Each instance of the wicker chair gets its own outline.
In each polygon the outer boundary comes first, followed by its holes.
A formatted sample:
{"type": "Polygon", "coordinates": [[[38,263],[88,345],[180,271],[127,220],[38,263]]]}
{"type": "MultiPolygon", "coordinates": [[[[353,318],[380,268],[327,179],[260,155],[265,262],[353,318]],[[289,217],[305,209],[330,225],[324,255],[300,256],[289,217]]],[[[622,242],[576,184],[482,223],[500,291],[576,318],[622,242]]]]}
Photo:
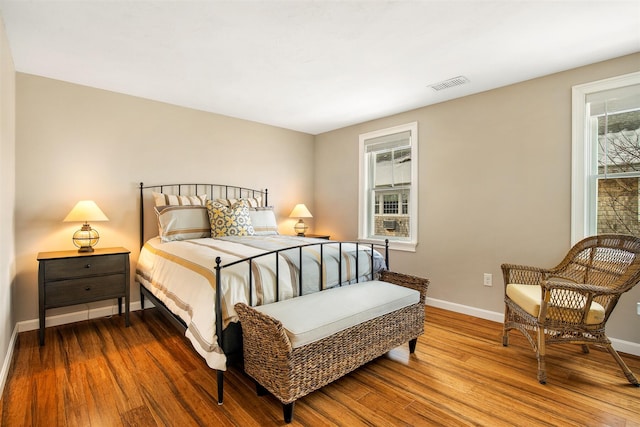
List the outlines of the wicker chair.
{"type": "Polygon", "coordinates": [[[550,269],[504,264],[502,268],[505,285],[505,316],[503,338],[503,345],[507,347],[510,329],[517,329],[523,333],[536,353],[538,364],[538,379],[541,384],[546,384],[545,352],[547,344],[564,343],[582,344],[583,352],[589,353],[588,343],[606,348],[619,365],[630,383],[639,387],[638,380],[613,348],[605,333],[606,323],[621,295],[628,291],[640,281],[640,239],[632,236],[610,234],[589,237],[577,243],[557,267],[550,269]]]}

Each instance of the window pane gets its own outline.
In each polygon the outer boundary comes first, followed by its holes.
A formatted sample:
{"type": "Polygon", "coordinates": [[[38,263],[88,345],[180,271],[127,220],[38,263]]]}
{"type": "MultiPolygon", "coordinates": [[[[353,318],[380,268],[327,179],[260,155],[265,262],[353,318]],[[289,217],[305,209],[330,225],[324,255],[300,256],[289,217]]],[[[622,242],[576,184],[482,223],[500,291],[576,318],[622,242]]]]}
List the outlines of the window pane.
{"type": "Polygon", "coordinates": [[[406,185],[411,183],[411,148],[403,148],[394,151],[394,185],[406,185]]]}
{"type": "Polygon", "coordinates": [[[638,184],[639,178],[632,178],[602,179],[598,180],[598,200],[597,231],[599,234],[604,233],[618,233],[629,234],[640,236],[640,226],[638,212],[639,201],[638,184]]]}
{"type": "Polygon", "coordinates": [[[617,114],[608,114],[598,117],[598,171],[599,175],[608,175],[614,173],[632,172],[640,170],[640,148],[639,144],[640,126],[640,110],[636,110],[617,114]]]}
{"type": "Polygon", "coordinates": [[[398,214],[398,194],[387,194],[383,196],[383,214],[398,214]]]}

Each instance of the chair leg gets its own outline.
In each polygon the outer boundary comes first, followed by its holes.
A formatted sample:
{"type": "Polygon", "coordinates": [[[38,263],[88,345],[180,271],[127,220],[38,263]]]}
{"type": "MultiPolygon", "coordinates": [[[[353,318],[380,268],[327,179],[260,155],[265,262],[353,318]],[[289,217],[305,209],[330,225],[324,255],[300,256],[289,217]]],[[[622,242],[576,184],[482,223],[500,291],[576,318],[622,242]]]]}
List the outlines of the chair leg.
{"type": "Polygon", "coordinates": [[[586,344],[582,344],[582,350],[584,354],[589,354],[590,350],[589,351],[589,346],[586,344]]]}
{"type": "Polygon", "coordinates": [[[409,341],[409,349],[410,353],[415,353],[415,349],[417,344],[417,338],[416,338],[409,341]]]}
{"type": "Polygon", "coordinates": [[[640,388],[640,384],[637,379],[617,352],[609,343],[606,347],[609,352],[614,358],[622,370],[628,381],[633,385],[640,388]]]}
{"type": "Polygon", "coordinates": [[[505,347],[509,345],[509,331],[507,328],[507,322],[509,318],[509,309],[507,305],[505,303],[505,312],[504,316],[503,333],[502,342],[505,347]]]}
{"type": "Polygon", "coordinates": [[[538,335],[538,340],[536,352],[538,365],[538,371],[537,375],[538,381],[542,384],[546,384],[547,379],[546,372],[545,358],[546,350],[545,334],[543,328],[539,327],[537,331],[538,335]]]}

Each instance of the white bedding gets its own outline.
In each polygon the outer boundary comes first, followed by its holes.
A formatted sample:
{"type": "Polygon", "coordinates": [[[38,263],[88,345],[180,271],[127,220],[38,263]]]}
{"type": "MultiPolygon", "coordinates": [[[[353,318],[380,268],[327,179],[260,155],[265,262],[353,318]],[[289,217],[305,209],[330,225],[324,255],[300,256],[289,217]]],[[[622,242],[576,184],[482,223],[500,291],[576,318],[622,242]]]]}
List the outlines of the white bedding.
{"type": "MultiPolygon", "coordinates": [[[[279,235],[218,238],[205,238],[161,243],[160,237],[151,239],[142,248],[136,270],[136,280],[144,286],[187,324],[186,336],[212,369],[226,370],[226,357],[218,346],[215,330],[215,258],[219,256],[223,266],[232,262],[270,251],[307,243],[326,242],[321,240],[279,235]]],[[[342,282],[356,282],[355,244],[342,243],[342,253],[340,257],[337,242],[322,246],[323,267],[322,286],[319,281],[320,245],[305,247],[302,252],[303,295],[338,284],[338,259],[342,258],[342,282]]],[[[247,261],[223,268],[221,274],[223,327],[238,320],[233,306],[238,302],[249,303],[249,270],[247,261]]],[[[252,300],[253,306],[275,301],[275,279],[276,255],[269,255],[256,259],[252,264],[252,278],[254,282],[252,300]]],[[[278,285],[280,301],[299,295],[298,266],[300,262],[300,251],[296,248],[280,254],[277,264],[280,279],[278,285]]],[[[369,280],[371,276],[371,264],[370,249],[360,246],[357,260],[359,281],[369,280]]],[[[374,272],[384,268],[384,259],[374,250],[374,272]]]]}

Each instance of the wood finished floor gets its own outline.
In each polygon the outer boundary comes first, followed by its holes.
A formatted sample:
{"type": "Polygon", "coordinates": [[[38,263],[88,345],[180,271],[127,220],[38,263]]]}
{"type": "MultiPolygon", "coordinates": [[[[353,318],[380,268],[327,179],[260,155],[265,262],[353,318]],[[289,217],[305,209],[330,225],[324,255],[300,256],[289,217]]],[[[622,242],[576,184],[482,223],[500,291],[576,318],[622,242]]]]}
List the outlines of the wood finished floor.
{"type": "MultiPolygon", "coordinates": [[[[293,426],[358,425],[393,426],[640,426],[640,388],[630,386],[609,354],[595,349],[587,356],[576,345],[551,346],[548,351],[548,385],[537,383],[535,356],[522,336],[514,331],[509,348],[501,346],[501,324],[427,307],[426,333],[419,339],[416,354],[409,355],[407,346],[399,347],[341,379],[303,398],[296,403],[293,426]]],[[[36,330],[19,334],[9,376],[0,405],[1,426],[256,426],[283,425],[281,404],[271,396],[257,396],[252,381],[236,368],[230,368],[225,375],[225,403],[219,407],[216,402],[216,377],[181,335],[154,309],[132,313],[132,327],[124,329],[122,317],[98,319],[46,329],[46,346],[39,347],[36,330]]],[[[622,355],[632,370],[640,376],[640,357],[622,355]]]]}

